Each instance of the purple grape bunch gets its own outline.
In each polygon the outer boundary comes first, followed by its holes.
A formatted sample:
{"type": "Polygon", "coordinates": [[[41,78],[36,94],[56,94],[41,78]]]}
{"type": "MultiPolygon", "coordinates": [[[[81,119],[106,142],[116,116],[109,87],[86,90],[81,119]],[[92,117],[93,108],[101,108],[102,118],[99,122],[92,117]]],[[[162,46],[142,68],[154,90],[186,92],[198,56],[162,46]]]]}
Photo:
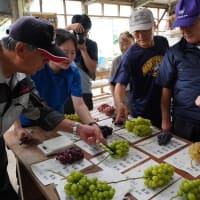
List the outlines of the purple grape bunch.
{"type": "Polygon", "coordinates": [[[84,154],[82,150],[78,147],[76,146],[72,146],[68,148],[65,151],[61,152],[56,155],[56,160],[58,160],[63,164],[71,164],[84,158],[84,154]]]}

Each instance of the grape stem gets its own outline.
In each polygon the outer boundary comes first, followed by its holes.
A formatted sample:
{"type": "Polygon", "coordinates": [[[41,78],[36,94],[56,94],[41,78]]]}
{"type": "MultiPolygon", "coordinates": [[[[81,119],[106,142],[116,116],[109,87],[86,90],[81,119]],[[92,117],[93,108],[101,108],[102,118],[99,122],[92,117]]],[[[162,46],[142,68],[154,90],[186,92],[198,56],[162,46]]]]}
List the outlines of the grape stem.
{"type": "Polygon", "coordinates": [[[174,196],[169,199],[172,200],[178,197],[178,195],[174,196]]]}
{"type": "Polygon", "coordinates": [[[152,141],[142,144],[135,145],[138,146],[143,146],[156,142],[156,140],[152,140],[152,141]]]}
{"type": "Polygon", "coordinates": [[[67,178],[67,177],[62,174],[62,173],[54,171],[54,170],[49,169],[46,171],[49,171],[60,176],[64,178],[64,179],[67,178]]]}
{"type": "Polygon", "coordinates": [[[191,158],[190,163],[192,169],[194,167],[192,162],[193,160],[191,158]]]}
{"type": "Polygon", "coordinates": [[[94,165],[98,166],[104,161],[111,156],[110,155],[109,153],[108,155],[104,157],[104,159],[100,161],[96,164],[94,165]]]}
{"type": "Polygon", "coordinates": [[[134,180],[148,178],[143,176],[142,177],[130,178],[125,179],[116,181],[108,182],[106,183],[110,184],[113,184],[127,181],[134,180]]]}

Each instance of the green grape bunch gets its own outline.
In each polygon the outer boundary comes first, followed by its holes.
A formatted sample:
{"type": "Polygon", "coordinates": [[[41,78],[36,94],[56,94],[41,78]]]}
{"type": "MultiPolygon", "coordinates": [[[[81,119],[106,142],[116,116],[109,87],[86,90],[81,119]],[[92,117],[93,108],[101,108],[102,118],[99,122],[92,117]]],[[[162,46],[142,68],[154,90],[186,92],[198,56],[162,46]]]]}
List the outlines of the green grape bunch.
{"type": "Polygon", "coordinates": [[[67,119],[79,122],[81,122],[81,121],[78,115],[76,113],[74,114],[66,114],[63,116],[67,119]]]}
{"type": "Polygon", "coordinates": [[[122,140],[118,141],[113,141],[108,147],[102,144],[103,145],[101,145],[104,150],[108,152],[110,156],[116,159],[119,159],[126,155],[129,151],[129,145],[128,141],[122,140]]]}
{"type": "Polygon", "coordinates": [[[189,148],[188,152],[191,157],[192,160],[194,160],[198,163],[200,163],[200,142],[196,142],[192,144],[191,144],[189,148]]]}
{"type": "Polygon", "coordinates": [[[189,180],[185,179],[180,183],[179,188],[177,192],[177,196],[174,197],[170,199],[174,199],[178,196],[180,197],[184,197],[185,199],[186,200],[199,200],[200,198],[200,179],[189,180]]]}
{"type": "Polygon", "coordinates": [[[136,118],[135,118],[131,120],[126,120],[125,125],[125,129],[130,132],[131,132],[135,135],[141,137],[149,136],[152,135],[152,127],[151,129],[152,124],[150,120],[149,119],[141,118],[143,117],[138,117],[136,118]]]}
{"type": "Polygon", "coordinates": [[[115,194],[115,189],[106,182],[104,182],[97,179],[99,178],[92,178],[90,179],[81,172],[79,171],[72,171],[68,177],[67,178],[67,182],[64,187],[65,192],[68,196],[72,197],[76,200],[112,200],[115,194]]]}
{"type": "Polygon", "coordinates": [[[149,167],[144,170],[144,184],[148,187],[152,189],[155,189],[159,187],[162,187],[168,184],[172,177],[174,173],[174,168],[169,164],[165,163],[161,163],[161,164],[149,167]]]}

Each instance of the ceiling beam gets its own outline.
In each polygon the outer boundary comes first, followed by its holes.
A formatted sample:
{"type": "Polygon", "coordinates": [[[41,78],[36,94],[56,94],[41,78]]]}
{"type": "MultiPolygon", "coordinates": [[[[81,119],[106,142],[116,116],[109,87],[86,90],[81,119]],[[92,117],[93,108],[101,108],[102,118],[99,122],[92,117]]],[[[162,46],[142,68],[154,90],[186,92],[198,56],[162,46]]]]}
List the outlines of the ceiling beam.
{"type": "Polygon", "coordinates": [[[152,0],[137,0],[135,1],[134,2],[134,7],[137,7],[148,6],[146,5],[152,2],[152,0]]]}

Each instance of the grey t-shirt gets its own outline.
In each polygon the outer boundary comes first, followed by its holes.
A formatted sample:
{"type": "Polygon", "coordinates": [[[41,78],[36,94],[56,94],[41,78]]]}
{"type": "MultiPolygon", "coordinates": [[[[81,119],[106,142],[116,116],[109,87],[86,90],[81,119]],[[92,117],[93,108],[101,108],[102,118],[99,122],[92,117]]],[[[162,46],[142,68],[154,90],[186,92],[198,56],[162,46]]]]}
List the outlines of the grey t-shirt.
{"type": "Polygon", "coordinates": [[[92,88],[91,84],[92,86],[91,80],[87,73],[83,71],[80,67],[78,67],[80,74],[81,78],[81,82],[82,92],[84,94],[91,94],[92,92],[92,88]]]}

